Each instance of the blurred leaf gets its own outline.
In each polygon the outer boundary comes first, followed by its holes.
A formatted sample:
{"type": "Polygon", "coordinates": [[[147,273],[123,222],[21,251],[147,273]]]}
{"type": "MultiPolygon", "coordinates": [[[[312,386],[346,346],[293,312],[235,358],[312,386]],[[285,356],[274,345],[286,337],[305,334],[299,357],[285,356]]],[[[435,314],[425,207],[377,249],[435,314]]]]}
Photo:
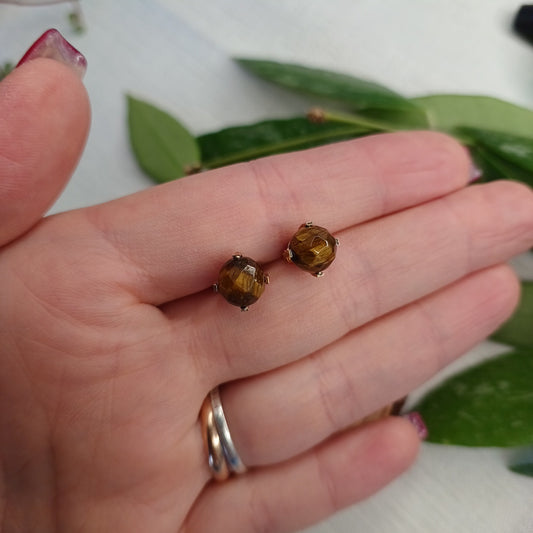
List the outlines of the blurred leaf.
{"type": "Polygon", "coordinates": [[[529,446],[527,447],[518,449],[513,451],[512,455],[509,461],[509,469],[514,472],[523,475],[533,477],[533,446],[529,446]]]}
{"type": "Polygon", "coordinates": [[[72,12],[68,14],[68,19],[73,32],[79,35],[83,34],[87,30],[81,13],[81,9],[78,8],[73,10],[72,12]]]}
{"type": "Polygon", "coordinates": [[[420,105],[411,109],[399,110],[395,110],[389,109],[385,110],[381,109],[365,109],[360,111],[361,115],[367,118],[388,124],[394,126],[394,130],[429,129],[430,125],[426,112],[420,105]]]}
{"type": "Polygon", "coordinates": [[[430,442],[470,446],[494,446],[503,447],[529,445],[533,442],[533,350],[513,352],[485,362],[449,379],[428,394],[413,410],[420,412],[428,427],[430,442]]]}
{"type": "Polygon", "coordinates": [[[321,124],[311,123],[307,118],[292,118],[286,119],[270,120],[249,125],[233,127],[198,137],[198,141],[201,149],[203,165],[208,168],[214,168],[242,161],[246,161],[268,155],[303,149],[332,142],[361,136],[372,132],[368,129],[359,126],[325,122],[321,124]]]}
{"type": "MultiPolygon", "coordinates": [[[[521,284],[521,296],[520,303],[513,315],[502,327],[491,336],[493,340],[510,345],[531,348],[533,354],[533,281],[523,281],[521,284]]],[[[533,375],[531,386],[533,391],[533,375]]],[[[533,412],[531,424],[533,424],[533,412]]]]}
{"type": "Polygon", "coordinates": [[[128,116],[131,145],[138,162],[142,169],[157,182],[166,182],[184,176],[191,169],[198,167],[200,163],[200,152],[196,139],[175,119],[167,113],[146,102],[128,96],[128,116]]]}
{"type": "Polygon", "coordinates": [[[423,111],[419,110],[401,112],[377,110],[372,109],[362,110],[356,113],[353,111],[346,112],[335,110],[328,110],[320,108],[315,108],[310,111],[311,114],[317,110],[322,116],[325,122],[336,122],[340,124],[350,124],[368,128],[369,130],[377,132],[393,132],[403,130],[427,128],[428,124],[425,118],[423,111]]]}
{"type": "Polygon", "coordinates": [[[472,156],[477,166],[482,169],[482,178],[479,182],[494,181],[492,180],[509,179],[528,183],[531,178],[531,174],[516,166],[502,159],[496,155],[481,147],[473,145],[469,147],[472,156]]]}
{"type": "Polygon", "coordinates": [[[456,129],[467,144],[481,149],[485,155],[485,159],[501,172],[506,178],[519,180],[533,185],[533,137],[524,137],[497,131],[474,128],[461,127],[456,129]]]}
{"type": "Polygon", "coordinates": [[[2,65],[0,65],[0,81],[5,77],[12,71],[14,67],[13,63],[9,62],[6,62],[2,65]]]}
{"type": "Polygon", "coordinates": [[[509,466],[509,469],[514,472],[523,475],[531,477],[533,477],[533,461],[529,463],[527,463],[513,464],[509,466]]]}
{"type": "Polygon", "coordinates": [[[281,86],[306,94],[316,96],[348,105],[353,110],[369,109],[412,110],[417,108],[416,104],[400,95],[379,84],[347,75],[326,70],[311,68],[295,64],[280,63],[275,61],[237,58],[237,62],[246,69],[261,78],[281,86]]]}
{"type": "Polygon", "coordinates": [[[415,103],[425,109],[431,128],[434,129],[453,133],[457,127],[470,127],[505,132],[516,135],[533,138],[533,110],[518,106],[502,100],[486,96],[454,95],[433,95],[411,99],[415,103]]]}

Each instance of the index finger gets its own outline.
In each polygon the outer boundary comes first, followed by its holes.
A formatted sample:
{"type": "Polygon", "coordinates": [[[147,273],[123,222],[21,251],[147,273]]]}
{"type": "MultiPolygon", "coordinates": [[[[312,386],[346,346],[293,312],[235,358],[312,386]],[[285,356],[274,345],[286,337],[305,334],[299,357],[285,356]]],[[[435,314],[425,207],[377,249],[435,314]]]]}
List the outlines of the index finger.
{"type": "Polygon", "coordinates": [[[135,275],[130,276],[129,290],[142,302],[158,305],[206,289],[215,281],[221,265],[237,250],[261,263],[279,258],[290,237],[301,223],[311,220],[334,233],[350,226],[425,202],[463,187],[468,181],[470,165],[466,150],[449,137],[433,132],[406,132],[373,136],[290,154],[280,155],[191,176],[83,211],[90,221],[113,246],[135,275]]]}

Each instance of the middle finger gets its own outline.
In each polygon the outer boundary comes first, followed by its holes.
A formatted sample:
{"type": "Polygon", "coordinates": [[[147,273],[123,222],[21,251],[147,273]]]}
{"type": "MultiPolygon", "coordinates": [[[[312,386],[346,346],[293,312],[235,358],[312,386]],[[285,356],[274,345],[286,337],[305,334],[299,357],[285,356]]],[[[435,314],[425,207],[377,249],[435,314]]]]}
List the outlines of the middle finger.
{"type": "Polygon", "coordinates": [[[497,182],[468,188],[420,206],[345,230],[338,235],[341,242],[335,263],[328,269],[324,278],[317,279],[280,260],[267,266],[272,282],[259,302],[247,313],[243,313],[209,291],[183,299],[164,309],[182,335],[184,326],[193,324],[190,342],[191,354],[202,367],[207,386],[259,373],[301,358],[333,342],[361,325],[437,290],[475,271],[503,261],[527,248],[531,238],[531,212],[533,208],[533,197],[529,188],[513,183],[497,182]]]}

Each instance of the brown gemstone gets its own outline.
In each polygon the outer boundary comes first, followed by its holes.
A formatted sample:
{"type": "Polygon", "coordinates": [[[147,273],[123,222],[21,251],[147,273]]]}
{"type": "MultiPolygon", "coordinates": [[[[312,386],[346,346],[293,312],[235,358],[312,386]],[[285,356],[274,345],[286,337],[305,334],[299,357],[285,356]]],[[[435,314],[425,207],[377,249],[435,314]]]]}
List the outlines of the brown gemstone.
{"type": "Polygon", "coordinates": [[[232,258],[223,265],[219,273],[218,283],[215,286],[216,290],[231,304],[239,307],[243,310],[247,310],[248,306],[256,302],[264,292],[265,286],[268,282],[268,277],[264,272],[261,266],[249,257],[245,257],[239,254],[234,254],[232,258]]]}
{"type": "Polygon", "coordinates": [[[286,252],[287,259],[295,264],[300,268],[317,276],[321,276],[324,270],[329,267],[334,260],[336,255],[336,249],[338,242],[325,228],[308,223],[301,226],[291,239],[286,252]]]}

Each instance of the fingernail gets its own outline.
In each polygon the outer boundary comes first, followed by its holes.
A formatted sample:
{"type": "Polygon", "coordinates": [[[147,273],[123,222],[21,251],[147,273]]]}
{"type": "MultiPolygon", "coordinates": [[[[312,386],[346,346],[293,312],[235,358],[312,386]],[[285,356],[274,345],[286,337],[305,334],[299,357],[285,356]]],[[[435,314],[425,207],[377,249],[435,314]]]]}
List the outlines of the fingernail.
{"type": "Polygon", "coordinates": [[[30,47],[18,63],[17,67],[31,60],[38,58],[51,58],[64,64],[70,68],[82,79],[85,73],[87,66],[86,58],[76,49],[55,29],[49,29],[40,36],[30,47]]]}
{"type": "Polygon", "coordinates": [[[473,163],[471,163],[470,168],[469,180],[468,183],[472,183],[476,181],[482,177],[483,175],[483,171],[473,163]]]}
{"type": "Polygon", "coordinates": [[[412,412],[401,415],[401,416],[410,422],[415,428],[420,439],[421,440],[425,440],[428,435],[428,430],[426,425],[420,413],[416,412],[412,412]]]}

